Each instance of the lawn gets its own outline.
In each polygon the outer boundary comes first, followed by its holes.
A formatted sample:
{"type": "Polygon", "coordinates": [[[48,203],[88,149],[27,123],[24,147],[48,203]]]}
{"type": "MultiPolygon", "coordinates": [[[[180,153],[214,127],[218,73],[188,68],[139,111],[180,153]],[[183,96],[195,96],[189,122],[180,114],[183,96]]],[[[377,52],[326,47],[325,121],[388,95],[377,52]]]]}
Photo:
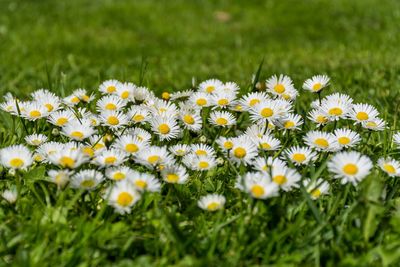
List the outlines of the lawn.
{"type": "MultiPolygon", "coordinates": [[[[0,0],[0,96],[9,91],[23,99],[36,89],[47,88],[63,97],[80,87],[95,93],[103,80],[116,79],[146,86],[160,96],[163,91],[172,92],[191,88],[193,81],[197,84],[206,79],[217,78],[223,81],[234,81],[243,89],[248,88],[261,63],[260,81],[274,74],[285,74],[291,77],[301,94],[296,102],[296,111],[308,110],[312,95],[301,89],[304,80],[316,74],[327,74],[331,79],[331,85],[325,94],[339,92],[348,94],[358,102],[366,102],[375,106],[391,127],[387,132],[398,130],[398,106],[400,102],[400,60],[398,56],[400,13],[398,1],[369,0],[239,1],[114,1],[108,0],[84,1],[10,1],[0,0]]],[[[150,196],[128,216],[117,215],[111,208],[102,210],[100,202],[87,201],[83,194],[71,189],[60,191],[52,184],[45,181],[45,167],[37,167],[22,175],[27,182],[23,198],[18,200],[18,210],[2,201],[0,208],[0,265],[31,266],[308,266],[397,266],[400,259],[400,195],[396,178],[391,179],[377,170],[356,187],[341,187],[310,205],[309,199],[299,194],[289,194],[263,202],[248,198],[231,189],[224,191],[225,173],[218,172],[202,181],[198,177],[186,187],[163,188],[162,193],[150,196]],[[225,192],[227,208],[216,213],[207,213],[198,208],[192,194],[196,197],[213,191],[225,192]]],[[[8,114],[0,112],[0,148],[21,141],[22,127],[14,132],[10,131],[14,123],[8,114]]],[[[375,160],[391,146],[388,134],[382,133],[369,139],[376,146],[363,149],[375,160]]],[[[11,182],[4,167],[0,174],[0,190],[6,188],[11,182]]],[[[399,157],[399,150],[390,149],[390,155],[399,157]]]]}

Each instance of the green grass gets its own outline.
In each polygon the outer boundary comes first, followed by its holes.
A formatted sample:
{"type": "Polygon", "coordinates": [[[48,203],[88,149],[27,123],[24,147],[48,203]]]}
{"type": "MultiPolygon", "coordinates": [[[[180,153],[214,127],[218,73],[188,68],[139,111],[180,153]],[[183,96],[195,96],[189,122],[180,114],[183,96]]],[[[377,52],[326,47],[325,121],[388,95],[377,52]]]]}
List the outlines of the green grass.
{"type": "MultiPolygon", "coordinates": [[[[327,73],[333,80],[330,92],[339,91],[347,93],[359,101],[366,101],[376,106],[391,125],[395,124],[400,88],[400,76],[398,51],[400,14],[397,1],[368,0],[350,1],[343,0],[333,1],[133,1],[0,1],[0,94],[10,91],[22,98],[34,90],[44,86],[60,94],[62,87],[67,93],[79,87],[95,91],[102,80],[113,78],[139,83],[142,62],[147,64],[143,84],[157,92],[190,88],[192,77],[199,81],[214,77],[227,81],[234,80],[243,87],[248,86],[261,60],[265,59],[261,79],[280,72],[291,76],[299,90],[303,80],[315,74],[327,73]],[[217,12],[226,12],[231,19],[223,21],[217,19],[217,12]]],[[[215,214],[202,213],[195,205],[190,192],[215,191],[223,185],[209,177],[201,191],[195,182],[190,188],[179,188],[173,198],[162,207],[154,208],[159,196],[152,197],[129,217],[118,217],[108,208],[103,215],[84,201],[72,189],[56,194],[55,187],[43,181],[45,169],[37,168],[25,175],[26,195],[19,203],[18,210],[2,204],[0,208],[0,265],[12,263],[16,266],[103,266],[107,265],[126,266],[170,265],[187,266],[366,266],[397,265],[400,258],[400,198],[393,181],[376,172],[356,189],[337,190],[334,195],[315,203],[321,216],[320,222],[302,197],[294,196],[262,202],[242,203],[234,192],[227,194],[229,210],[215,214]]],[[[1,147],[10,143],[9,120],[2,112],[1,147]]],[[[309,96],[301,96],[299,105],[304,108],[309,102],[309,96]]],[[[373,139],[387,149],[388,141],[382,137],[373,139]]],[[[4,170],[1,174],[0,187],[6,186],[4,170]]],[[[378,157],[382,149],[368,151],[378,157]]]]}

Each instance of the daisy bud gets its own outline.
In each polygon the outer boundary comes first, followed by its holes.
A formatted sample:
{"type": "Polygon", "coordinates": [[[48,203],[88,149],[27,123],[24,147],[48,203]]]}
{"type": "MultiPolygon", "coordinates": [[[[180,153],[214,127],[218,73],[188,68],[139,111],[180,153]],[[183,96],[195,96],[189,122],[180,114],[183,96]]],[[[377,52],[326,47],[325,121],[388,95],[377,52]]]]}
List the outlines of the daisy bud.
{"type": "Polygon", "coordinates": [[[207,137],[203,135],[203,137],[202,135],[199,139],[200,142],[205,143],[207,141],[207,137]]]}
{"type": "Polygon", "coordinates": [[[5,200],[11,204],[14,204],[16,202],[17,198],[17,192],[14,190],[5,190],[2,194],[2,196],[5,200]]]}
{"type": "Polygon", "coordinates": [[[264,91],[266,88],[266,84],[263,82],[257,82],[256,85],[256,89],[260,91],[264,91]]]}
{"type": "Polygon", "coordinates": [[[162,98],[165,100],[169,100],[170,98],[170,94],[167,92],[163,92],[162,94],[162,98]]]}
{"type": "Polygon", "coordinates": [[[53,136],[58,136],[60,134],[58,129],[57,128],[53,128],[52,133],[53,136]]]}
{"type": "Polygon", "coordinates": [[[9,169],[8,174],[11,176],[15,176],[16,174],[16,173],[15,169],[9,169]]]}
{"type": "Polygon", "coordinates": [[[216,163],[217,161],[217,165],[222,166],[224,163],[224,159],[222,157],[218,157],[220,158],[217,158],[216,163]]]}

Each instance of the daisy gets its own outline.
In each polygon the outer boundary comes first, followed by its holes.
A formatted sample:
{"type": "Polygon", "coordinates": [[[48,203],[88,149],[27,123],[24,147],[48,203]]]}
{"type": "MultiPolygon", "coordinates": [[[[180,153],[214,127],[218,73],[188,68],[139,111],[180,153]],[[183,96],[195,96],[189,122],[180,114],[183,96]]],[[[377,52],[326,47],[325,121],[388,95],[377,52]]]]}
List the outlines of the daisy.
{"type": "Polygon", "coordinates": [[[285,191],[289,191],[293,188],[297,188],[299,185],[296,183],[301,180],[301,175],[294,169],[292,169],[288,167],[280,165],[276,165],[276,167],[272,169],[271,180],[275,183],[280,186],[281,189],[285,191]]]}
{"type": "Polygon", "coordinates": [[[117,129],[122,127],[128,123],[128,117],[123,113],[118,111],[114,111],[106,110],[101,113],[99,118],[102,124],[111,128],[112,129],[117,129]]]}
{"type": "Polygon", "coordinates": [[[312,180],[308,178],[303,181],[303,184],[307,191],[310,195],[313,200],[317,199],[323,195],[324,195],[328,194],[329,188],[329,183],[320,178],[315,181],[312,181],[312,180]]]}
{"type": "Polygon", "coordinates": [[[101,167],[119,166],[125,162],[127,157],[127,153],[121,150],[114,148],[110,148],[112,149],[105,149],[98,153],[94,159],[93,158],[93,163],[101,167]]]}
{"type": "Polygon", "coordinates": [[[64,144],[52,141],[50,141],[40,145],[36,150],[37,153],[46,158],[50,157],[48,156],[55,153],[64,149],[64,144]]]}
{"type": "MultiPolygon", "coordinates": [[[[48,160],[53,164],[59,166],[63,168],[74,169],[78,167],[88,161],[88,158],[81,150],[77,149],[66,149],[68,148],[64,146],[62,147],[55,147],[54,146],[53,151],[49,152],[48,156],[48,160]]],[[[49,148],[51,148],[52,144],[48,143],[47,143],[43,145],[39,148],[43,148],[44,145],[49,144],[49,148]]]]}
{"type": "Polygon", "coordinates": [[[70,110],[61,110],[53,112],[52,112],[48,118],[48,121],[53,125],[62,127],[63,126],[69,122],[75,119],[76,119],[75,114],[70,110]]]}
{"type": "Polygon", "coordinates": [[[99,87],[99,91],[104,94],[114,94],[117,92],[117,88],[121,86],[121,82],[120,82],[116,80],[106,80],[108,81],[104,81],[99,87]]]}
{"type": "Polygon", "coordinates": [[[287,101],[294,101],[298,95],[299,94],[297,90],[293,87],[294,88],[290,87],[285,90],[285,92],[278,96],[280,98],[287,101]]]}
{"type": "Polygon", "coordinates": [[[167,165],[171,165],[174,164],[174,160],[173,156],[169,153],[168,152],[166,147],[151,146],[146,149],[141,151],[136,155],[135,160],[138,163],[147,167],[151,169],[153,169],[157,167],[161,167],[161,169],[167,165]]]}
{"type": "Polygon", "coordinates": [[[277,168],[279,166],[286,166],[286,163],[280,159],[278,158],[269,157],[266,159],[263,157],[257,157],[252,161],[252,165],[254,169],[260,172],[270,174],[273,168],[277,168]]]}
{"type": "Polygon", "coordinates": [[[138,123],[143,124],[149,120],[150,118],[150,112],[142,106],[130,106],[132,107],[128,110],[127,115],[133,123],[138,123]]]}
{"type": "Polygon", "coordinates": [[[216,142],[221,149],[222,151],[226,152],[232,149],[233,148],[233,144],[232,139],[221,136],[216,140],[216,142]]]}
{"type": "Polygon", "coordinates": [[[344,184],[351,182],[354,186],[355,185],[367,176],[373,166],[371,161],[368,157],[361,154],[358,152],[353,151],[349,152],[340,152],[334,155],[328,163],[328,170],[334,174],[334,178],[341,179],[341,183],[344,184]]]}
{"type": "Polygon", "coordinates": [[[219,111],[215,111],[210,114],[210,118],[209,119],[210,123],[216,126],[227,127],[231,126],[235,124],[236,124],[236,119],[233,114],[229,113],[231,112],[219,111]]]}
{"type": "MultiPolygon", "coordinates": [[[[18,111],[17,104],[15,104],[19,101],[16,99],[11,99],[9,100],[5,101],[7,102],[0,103],[0,108],[4,111],[13,115],[18,115],[18,111]]],[[[19,105],[20,107],[20,104],[19,105]]]]}
{"type": "Polygon", "coordinates": [[[135,171],[131,174],[132,176],[127,177],[128,180],[132,182],[137,190],[141,192],[143,191],[154,192],[159,192],[161,187],[161,186],[160,182],[156,179],[154,175],[146,173],[142,173],[135,171]]]}
{"type": "Polygon", "coordinates": [[[390,158],[379,158],[378,162],[378,166],[391,177],[400,176],[400,162],[394,159],[390,158]]]}
{"type": "Polygon", "coordinates": [[[353,104],[352,109],[349,114],[349,118],[352,120],[356,121],[357,123],[361,123],[367,121],[375,119],[379,116],[379,113],[376,108],[371,105],[367,104],[353,104]]]}
{"type": "Polygon", "coordinates": [[[230,160],[238,164],[242,163],[247,164],[251,164],[252,159],[257,156],[257,148],[251,140],[243,138],[236,138],[232,140],[233,144],[233,146],[229,155],[230,160]]]}
{"type": "Polygon", "coordinates": [[[77,141],[81,141],[95,134],[96,130],[91,126],[90,121],[89,121],[85,119],[80,120],[82,121],[74,120],[73,120],[69,122],[62,127],[62,131],[61,133],[69,138],[77,141]]]}
{"type": "Polygon", "coordinates": [[[267,151],[274,151],[279,149],[281,145],[281,143],[279,140],[279,139],[272,137],[274,136],[268,135],[264,135],[256,141],[255,140],[255,144],[262,150],[267,151]]]}
{"type": "Polygon", "coordinates": [[[374,119],[362,122],[362,127],[369,130],[378,131],[383,131],[386,127],[386,122],[383,120],[379,118],[376,118],[374,119]]]}
{"type": "Polygon", "coordinates": [[[224,207],[226,200],[224,196],[223,195],[215,194],[209,194],[204,196],[203,196],[199,199],[198,204],[199,207],[204,210],[212,212],[222,209],[224,207]]]}
{"type": "Polygon", "coordinates": [[[306,80],[303,85],[303,89],[316,93],[316,92],[320,92],[323,89],[329,85],[330,79],[327,75],[316,75],[311,78],[306,80]]]}
{"type": "Polygon", "coordinates": [[[175,119],[171,117],[162,117],[158,116],[151,119],[150,122],[152,129],[153,132],[158,135],[161,141],[165,140],[169,141],[169,140],[177,138],[180,133],[180,129],[175,119]]]}
{"type": "Polygon", "coordinates": [[[75,90],[74,90],[72,94],[73,95],[74,95],[80,99],[82,101],[86,103],[92,102],[91,101],[95,98],[92,96],[88,96],[87,91],[84,89],[80,88],[75,90]]]}
{"type": "Polygon", "coordinates": [[[61,108],[61,99],[53,93],[45,89],[41,89],[36,91],[31,94],[33,99],[34,99],[39,103],[46,108],[49,113],[53,112],[61,108]]]}
{"type": "Polygon", "coordinates": [[[394,143],[398,146],[400,146],[400,132],[397,132],[397,133],[393,135],[393,139],[394,143]]]}
{"type": "Polygon", "coordinates": [[[269,176],[265,174],[257,172],[248,172],[242,177],[238,177],[238,182],[237,180],[236,186],[240,189],[250,194],[253,198],[260,199],[266,199],[272,197],[279,196],[279,189],[278,185],[272,182],[271,181],[269,176]]]}
{"type": "Polygon", "coordinates": [[[92,190],[96,188],[98,184],[99,184],[105,179],[102,173],[98,171],[90,169],[86,170],[82,170],[77,173],[71,177],[70,181],[70,185],[72,188],[76,188],[88,190],[92,190]]]}
{"type": "Polygon", "coordinates": [[[21,112],[21,116],[29,120],[34,121],[45,117],[48,115],[48,111],[46,107],[42,105],[38,102],[29,102],[27,103],[26,103],[20,107],[21,112]]]}
{"type": "Polygon", "coordinates": [[[126,104],[126,102],[122,100],[122,99],[115,95],[108,95],[104,96],[97,101],[96,106],[98,112],[102,112],[108,110],[108,111],[121,110],[126,104]]]}
{"type": "Polygon", "coordinates": [[[135,172],[129,167],[125,166],[117,166],[115,167],[111,167],[106,169],[105,172],[105,176],[109,179],[116,181],[118,181],[126,179],[127,177],[131,177],[133,176],[135,172]]]}
{"type": "Polygon", "coordinates": [[[67,96],[62,100],[64,104],[70,107],[72,107],[78,105],[80,102],[81,101],[79,97],[73,94],[72,94],[68,96],[67,96]]]}
{"type": "Polygon", "coordinates": [[[178,109],[176,105],[174,103],[159,99],[155,98],[153,104],[147,104],[148,108],[148,110],[154,115],[152,116],[160,117],[164,117],[175,118],[178,114],[178,109]]]}
{"type": "Polygon", "coordinates": [[[198,156],[210,156],[214,157],[215,155],[215,151],[211,146],[204,144],[192,144],[190,147],[190,152],[198,156]]]}
{"type": "Polygon", "coordinates": [[[321,126],[327,124],[330,120],[325,114],[324,112],[319,109],[312,109],[308,114],[308,119],[315,123],[319,126],[321,126]]]}
{"type": "Polygon", "coordinates": [[[69,182],[72,172],[71,172],[67,170],[49,170],[47,173],[50,178],[50,181],[54,183],[59,187],[57,188],[62,188],[69,182]]]}
{"type": "Polygon", "coordinates": [[[292,90],[294,87],[293,82],[290,77],[281,74],[279,77],[275,75],[271,76],[266,82],[267,91],[274,95],[280,96],[288,91],[292,90]]]}
{"type": "Polygon", "coordinates": [[[127,153],[133,155],[139,152],[144,149],[146,149],[149,144],[148,142],[141,141],[138,137],[131,135],[124,135],[119,137],[113,145],[113,147],[115,147],[122,150],[127,153]]]}
{"type": "Polygon", "coordinates": [[[133,184],[129,180],[125,180],[120,182],[115,183],[106,193],[104,197],[108,202],[109,205],[113,207],[117,213],[123,214],[130,213],[133,206],[139,201],[141,197],[133,184]]]}
{"type": "Polygon", "coordinates": [[[332,95],[328,96],[322,101],[321,105],[321,109],[325,116],[331,120],[339,120],[340,118],[345,119],[348,115],[351,110],[353,101],[349,96],[344,94],[337,93],[332,95]]]}
{"type": "Polygon", "coordinates": [[[239,101],[239,105],[245,110],[249,110],[262,102],[268,101],[269,97],[265,92],[251,92],[253,93],[249,93],[242,97],[239,101]]]}
{"type": "Polygon", "coordinates": [[[185,144],[177,144],[170,147],[169,146],[169,151],[172,153],[176,156],[181,157],[191,152],[191,147],[189,145],[185,144]]]}
{"type": "Polygon", "coordinates": [[[278,125],[279,126],[284,129],[291,130],[297,130],[301,128],[299,128],[303,123],[303,121],[301,116],[297,114],[293,114],[291,113],[289,114],[283,118],[277,121],[278,125]]]}
{"type": "Polygon", "coordinates": [[[161,176],[165,182],[170,183],[185,184],[189,177],[186,168],[180,165],[167,165],[161,172],[161,176]]]}
{"type": "Polygon", "coordinates": [[[356,132],[349,129],[343,129],[337,129],[334,131],[334,135],[337,141],[337,143],[339,147],[339,149],[353,147],[357,145],[361,140],[361,139],[360,135],[356,132]]]}
{"type": "Polygon", "coordinates": [[[46,142],[48,139],[45,135],[41,134],[32,134],[25,137],[25,142],[26,140],[27,144],[34,146],[38,146],[46,142]]]}
{"type": "Polygon", "coordinates": [[[147,88],[145,87],[136,87],[133,93],[133,98],[138,101],[142,102],[149,98],[153,97],[154,95],[154,93],[147,88]]]}
{"type": "Polygon", "coordinates": [[[115,94],[116,95],[121,99],[125,101],[129,101],[133,100],[133,93],[135,89],[136,86],[132,83],[127,82],[125,83],[121,83],[118,87],[117,85],[115,94]]]}
{"type": "Polygon", "coordinates": [[[198,132],[202,127],[202,117],[201,117],[199,112],[189,108],[181,108],[180,112],[179,113],[179,117],[180,119],[183,123],[184,128],[194,132],[198,132]]]}
{"type": "Polygon", "coordinates": [[[262,122],[266,120],[271,121],[280,119],[288,114],[291,108],[290,103],[286,101],[282,100],[267,100],[261,102],[253,107],[249,110],[250,114],[250,118],[251,118],[253,122],[262,122]]]}
{"type": "Polygon", "coordinates": [[[219,91],[227,94],[232,94],[236,95],[240,90],[240,87],[234,82],[225,82],[227,83],[223,84],[219,91]]]}
{"type": "Polygon", "coordinates": [[[198,156],[194,154],[190,154],[185,156],[184,155],[183,162],[189,169],[199,171],[206,171],[211,169],[215,167],[216,165],[216,161],[214,157],[205,155],[198,156]]]}
{"type": "Polygon", "coordinates": [[[262,138],[264,135],[268,135],[272,132],[263,124],[259,125],[255,124],[246,129],[245,134],[246,135],[251,139],[258,139],[262,138]]]}
{"type": "Polygon", "coordinates": [[[334,135],[330,133],[319,131],[309,131],[304,138],[305,143],[310,147],[315,149],[318,151],[332,151],[336,150],[338,146],[334,135]]]}
{"type": "Polygon", "coordinates": [[[140,140],[144,142],[150,142],[151,138],[152,140],[152,135],[147,131],[141,128],[137,127],[130,129],[129,134],[130,134],[137,137],[140,140]]]}
{"type": "Polygon", "coordinates": [[[203,82],[199,84],[199,92],[203,92],[209,94],[215,93],[221,90],[221,86],[222,88],[224,84],[220,81],[216,79],[208,79],[210,80],[203,81],[203,82]]]}
{"type": "Polygon", "coordinates": [[[28,168],[33,162],[32,154],[28,148],[23,145],[14,145],[1,149],[0,152],[0,162],[4,167],[14,169],[21,169],[23,170],[28,168]]]}
{"type": "Polygon", "coordinates": [[[188,101],[194,106],[200,109],[204,107],[207,107],[211,105],[211,102],[210,97],[207,93],[201,92],[196,92],[190,96],[188,101]]]}
{"type": "Polygon", "coordinates": [[[303,165],[307,165],[311,162],[315,161],[317,158],[318,154],[311,149],[312,148],[306,147],[295,146],[290,148],[289,148],[284,151],[284,155],[294,164],[298,166],[303,165]]]}
{"type": "Polygon", "coordinates": [[[223,92],[222,90],[222,92],[215,94],[214,94],[210,97],[211,103],[211,105],[215,107],[215,108],[219,108],[224,109],[229,107],[235,104],[236,93],[231,93],[223,92]]]}

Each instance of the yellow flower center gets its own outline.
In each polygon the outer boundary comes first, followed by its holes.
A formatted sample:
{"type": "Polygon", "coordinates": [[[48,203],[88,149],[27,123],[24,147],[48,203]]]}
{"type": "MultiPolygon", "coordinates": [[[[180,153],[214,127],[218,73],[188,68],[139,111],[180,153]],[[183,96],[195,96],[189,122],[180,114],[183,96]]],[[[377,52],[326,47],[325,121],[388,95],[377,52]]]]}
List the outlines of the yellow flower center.
{"type": "Polygon", "coordinates": [[[214,211],[218,209],[219,209],[220,205],[220,204],[216,202],[212,202],[207,205],[207,210],[210,211],[214,211]]]}
{"type": "Polygon", "coordinates": [[[116,172],[115,174],[114,172],[113,179],[118,181],[119,180],[125,179],[126,175],[124,173],[120,172],[116,172]]]}
{"type": "Polygon", "coordinates": [[[65,125],[68,121],[68,119],[64,117],[60,117],[62,118],[58,118],[56,122],[56,123],[58,126],[62,126],[65,125]]]}
{"type": "Polygon", "coordinates": [[[82,132],[78,131],[74,131],[71,133],[71,137],[75,138],[76,139],[83,139],[84,135],[82,132]]]}
{"type": "Polygon", "coordinates": [[[96,183],[92,180],[85,180],[81,182],[80,185],[85,188],[90,188],[94,186],[95,184],[96,183]]]}
{"type": "Polygon", "coordinates": [[[130,94],[129,95],[129,91],[125,91],[121,94],[121,98],[123,99],[127,99],[128,98],[130,94]]]}
{"type": "Polygon", "coordinates": [[[108,103],[105,105],[105,109],[108,110],[116,110],[117,108],[117,106],[113,103],[108,103]]]}
{"type": "Polygon", "coordinates": [[[60,158],[60,165],[65,168],[65,167],[69,168],[73,168],[75,164],[75,160],[73,158],[66,156],[64,156],[60,158]]]}
{"type": "Polygon", "coordinates": [[[374,121],[370,121],[366,123],[366,126],[369,127],[373,128],[377,127],[377,125],[374,121]]]}
{"type": "Polygon", "coordinates": [[[139,149],[137,145],[135,144],[128,144],[125,146],[125,150],[130,153],[134,153],[138,151],[139,149]]]}
{"type": "Polygon", "coordinates": [[[24,161],[22,159],[18,158],[14,158],[9,161],[11,162],[9,162],[11,167],[16,168],[20,168],[24,165],[24,161]]]}
{"type": "Polygon", "coordinates": [[[108,86],[106,90],[107,90],[108,93],[114,93],[116,91],[116,87],[112,85],[110,86],[108,86]]]}
{"type": "Polygon", "coordinates": [[[312,88],[314,91],[318,91],[322,88],[322,84],[320,83],[315,83],[312,88]]]}
{"type": "Polygon", "coordinates": [[[197,98],[196,104],[199,106],[203,106],[207,104],[207,100],[203,98],[199,98],[198,100],[197,98]]]}
{"type": "Polygon", "coordinates": [[[135,182],[135,186],[141,189],[146,189],[148,185],[146,181],[140,180],[136,180],[135,182]]]}
{"type": "Polygon", "coordinates": [[[247,153],[245,149],[241,147],[238,147],[234,149],[233,153],[235,157],[239,158],[243,158],[245,157],[247,153]]]}
{"type": "Polygon", "coordinates": [[[229,141],[225,141],[223,145],[225,149],[232,149],[233,145],[233,142],[229,141]]]}
{"type": "Polygon", "coordinates": [[[170,94],[168,92],[164,92],[162,93],[162,97],[165,101],[166,100],[170,99],[170,94]]]}
{"type": "Polygon", "coordinates": [[[90,98],[90,97],[86,95],[82,95],[84,96],[81,96],[82,100],[86,102],[89,102],[90,98]]]}
{"type": "Polygon", "coordinates": [[[272,109],[270,108],[263,108],[261,111],[261,116],[265,118],[271,117],[274,113],[272,109]]]}
{"type": "Polygon", "coordinates": [[[43,105],[47,108],[48,112],[50,112],[54,109],[53,105],[52,105],[48,103],[48,104],[43,105]]]}
{"type": "Polygon", "coordinates": [[[37,110],[33,110],[29,113],[30,117],[34,118],[37,118],[41,116],[41,112],[37,110]]]}
{"type": "Polygon", "coordinates": [[[118,125],[119,123],[119,119],[115,116],[110,116],[107,118],[107,122],[111,125],[118,125]]]}
{"type": "Polygon", "coordinates": [[[200,161],[198,165],[200,169],[205,169],[209,167],[209,163],[205,161],[200,161]]]}
{"type": "Polygon", "coordinates": [[[218,118],[215,120],[216,124],[221,125],[226,125],[228,123],[227,119],[221,117],[219,118],[218,118]]]}
{"type": "Polygon", "coordinates": [[[293,128],[295,125],[296,124],[292,121],[287,121],[284,123],[284,127],[288,129],[291,128],[293,128]]]}
{"type": "Polygon", "coordinates": [[[351,139],[345,136],[341,137],[339,137],[338,140],[339,144],[344,145],[345,145],[349,144],[351,140],[349,140],[351,139]]]}
{"type": "Polygon", "coordinates": [[[357,119],[361,121],[368,120],[369,118],[368,114],[365,112],[361,112],[363,111],[359,112],[358,112],[356,116],[357,119]]]}
{"type": "Polygon", "coordinates": [[[396,173],[396,170],[393,165],[386,163],[387,164],[383,164],[383,168],[387,173],[392,174],[396,173]]]}
{"type": "Polygon", "coordinates": [[[235,108],[236,111],[240,111],[244,108],[240,105],[236,105],[235,108]]]}
{"type": "Polygon", "coordinates": [[[80,101],[80,99],[76,96],[75,96],[71,98],[71,102],[75,104],[79,103],[80,101]]]}
{"type": "Polygon", "coordinates": [[[287,181],[287,180],[286,176],[282,175],[277,175],[273,177],[273,180],[276,184],[281,185],[285,184],[287,181]]]}
{"type": "Polygon", "coordinates": [[[82,150],[84,154],[88,155],[89,157],[93,157],[94,155],[94,150],[90,147],[84,147],[82,150]]]}
{"type": "Polygon", "coordinates": [[[136,122],[140,122],[144,120],[145,117],[141,114],[137,114],[133,116],[133,120],[136,122]]]}
{"type": "Polygon", "coordinates": [[[206,91],[207,93],[211,93],[215,90],[215,86],[211,86],[211,85],[207,87],[206,86],[206,91]]]}
{"type": "Polygon", "coordinates": [[[207,152],[205,150],[200,149],[196,150],[196,153],[195,151],[196,155],[200,156],[205,155],[207,155],[207,152]]]}
{"type": "Polygon", "coordinates": [[[310,193],[313,198],[319,198],[321,196],[321,192],[320,189],[317,188],[317,189],[312,190],[311,193],[310,193]]]}
{"type": "Polygon", "coordinates": [[[278,84],[274,86],[274,91],[279,94],[283,94],[281,93],[285,92],[285,88],[284,85],[280,84],[278,84]]]}
{"type": "Polygon", "coordinates": [[[327,148],[329,145],[328,141],[326,139],[322,138],[317,138],[316,140],[315,138],[314,144],[315,144],[320,147],[327,148]]]}
{"type": "Polygon", "coordinates": [[[127,192],[122,192],[118,195],[117,200],[117,202],[119,206],[125,207],[129,206],[133,201],[134,199],[133,195],[127,192]]]}
{"type": "Polygon", "coordinates": [[[147,160],[150,164],[155,164],[159,162],[161,158],[157,155],[151,155],[153,156],[149,156],[147,160]]]}
{"type": "Polygon", "coordinates": [[[319,115],[316,117],[316,121],[319,123],[326,123],[328,120],[325,116],[319,115]]]}
{"type": "Polygon", "coordinates": [[[258,185],[253,185],[250,191],[251,191],[252,195],[256,198],[259,198],[263,196],[265,192],[264,188],[262,186],[258,185]]]}
{"type": "Polygon", "coordinates": [[[167,124],[163,123],[164,124],[160,124],[158,128],[159,132],[162,134],[168,134],[170,132],[170,128],[167,124]]]}
{"type": "Polygon", "coordinates": [[[118,159],[114,156],[109,156],[107,157],[106,157],[104,161],[106,165],[107,164],[114,164],[117,160],[118,159]]]}
{"type": "Polygon", "coordinates": [[[357,165],[350,163],[348,164],[346,164],[343,168],[343,172],[348,175],[356,175],[358,173],[358,169],[357,165]]]}
{"type": "Polygon", "coordinates": [[[259,102],[260,104],[260,100],[258,99],[251,99],[249,103],[250,106],[252,107],[258,104],[259,102]]]}
{"type": "Polygon", "coordinates": [[[177,183],[179,179],[179,176],[177,174],[171,173],[169,174],[167,174],[166,177],[167,182],[172,183],[177,183]]]}
{"type": "Polygon", "coordinates": [[[306,160],[306,156],[304,154],[300,153],[296,153],[292,155],[292,159],[296,161],[297,162],[301,163],[305,161],[306,160]]]}
{"type": "Polygon", "coordinates": [[[271,145],[267,143],[262,143],[260,144],[262,149],[267,150],[271,149],[271,145]]]}
{"type": "Polygon", "coordinates": [[[343,111],[341,108],[337,107],[333,108],[332,108],[328,111],[329,115],[334,116],[338,116],[342,115],[343,111]]]}
{"type": "Polygon", "coordinates": [[[221,106],[225,106],[229,104],[229,100],[227,99],[219,99],[217,102],[218,105],[221,106]]]}
{"type": "Polygon", "coordinates": [[[194,117],[188,114],[187,114],[183,116],[183,120],[186,124],[193,125],[195,122],[194,118],[192,118],[194,117]]]}
{"type": "Polygon", "coordinates": [[[98,149],[104,148],[104,145],[102,143],[98,143],[93,147],[95,151],[100,150],[98,149]]]}

